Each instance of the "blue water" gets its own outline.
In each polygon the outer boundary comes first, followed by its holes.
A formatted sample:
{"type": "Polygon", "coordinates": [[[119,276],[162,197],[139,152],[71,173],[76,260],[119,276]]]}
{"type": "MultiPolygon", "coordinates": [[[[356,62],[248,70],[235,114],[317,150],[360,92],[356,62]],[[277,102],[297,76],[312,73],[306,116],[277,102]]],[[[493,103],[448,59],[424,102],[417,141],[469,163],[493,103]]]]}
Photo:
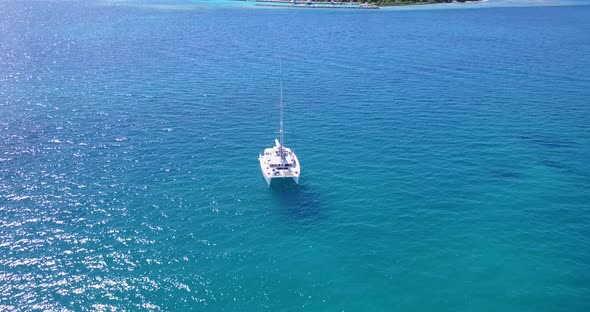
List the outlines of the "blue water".
{"type": "Polygon", "coordinates": [[[1,1],[0,10],[0,311],[36,310],[359,311],[590,311],[590,40],[590,6],[495,8],[432,10],[291,10],[203,2],[1,1]],[[278,58],[283,57],[286,111],[286,144],[295,150],[303,166],[301,184],[268,188],[259,171],[257,155],[273,143],[278,125],[278,58]]]}

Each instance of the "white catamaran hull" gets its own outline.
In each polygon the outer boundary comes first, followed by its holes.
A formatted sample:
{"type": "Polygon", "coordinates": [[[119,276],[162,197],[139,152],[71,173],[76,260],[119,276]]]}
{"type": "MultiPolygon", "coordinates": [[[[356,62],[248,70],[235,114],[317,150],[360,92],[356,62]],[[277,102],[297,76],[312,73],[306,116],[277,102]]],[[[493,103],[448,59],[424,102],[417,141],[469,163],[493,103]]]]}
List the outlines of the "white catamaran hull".
{"type": "Polygon", "coordinates": [[[291,179],[297,184],[299,184],[300,170],[299,162],[296,155],[293,152],[293,167],[284,170],[272,169],[269,164],[264,157],[264,155],[259,155],[259,161],[262,174],[265,180],[270,187],[272,180],[283,179],[291,179]]]}
{"type": "Polygon", "coordinates": [[[269,187],[273,179],[292,179],[298,185],[301,169],[297,156],[291,149],[281,146],[279,141],[275,139],[275,147],[265,149],[264,154],[259,154],[259,160],[261,171],[269,187]],[[281,152],[283,153],[283,157],[281,157],[281,152]]]}

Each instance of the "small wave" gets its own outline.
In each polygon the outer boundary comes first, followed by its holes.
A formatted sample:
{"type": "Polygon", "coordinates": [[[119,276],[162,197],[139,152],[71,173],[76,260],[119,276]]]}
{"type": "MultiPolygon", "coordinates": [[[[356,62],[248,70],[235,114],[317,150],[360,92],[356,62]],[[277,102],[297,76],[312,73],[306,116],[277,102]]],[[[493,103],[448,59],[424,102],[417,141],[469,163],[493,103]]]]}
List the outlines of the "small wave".
{"type": "Polygon", "coordinates": [[[15,194],[11,194],[11,195],[6,196],[7,199],[13,201],[19,201],[24,200],[30,198],[30,196],[25,196],[27,195],[20,196],[15,194]]]}

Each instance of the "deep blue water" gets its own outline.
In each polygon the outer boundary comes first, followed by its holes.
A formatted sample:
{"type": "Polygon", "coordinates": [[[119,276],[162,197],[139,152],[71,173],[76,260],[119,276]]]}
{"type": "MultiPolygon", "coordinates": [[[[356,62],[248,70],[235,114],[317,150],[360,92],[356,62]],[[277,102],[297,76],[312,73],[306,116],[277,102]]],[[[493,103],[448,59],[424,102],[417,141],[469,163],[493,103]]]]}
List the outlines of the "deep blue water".
{"type": "Polygon", "coordinates": [[[0,310],[112,310],[277,311],[590,311],[590,41],[590,6],[371,11],[263,9],[240,4],[180,3],[164,6],[136,2],[4,1],[0,3],[0,310]],[[268,188],[259,171],[257,155],[273,143],[278,125],[279,57],[283,58],[286,111],[286,144],[295,150],[303,166],[301,184],[268,188]]]}

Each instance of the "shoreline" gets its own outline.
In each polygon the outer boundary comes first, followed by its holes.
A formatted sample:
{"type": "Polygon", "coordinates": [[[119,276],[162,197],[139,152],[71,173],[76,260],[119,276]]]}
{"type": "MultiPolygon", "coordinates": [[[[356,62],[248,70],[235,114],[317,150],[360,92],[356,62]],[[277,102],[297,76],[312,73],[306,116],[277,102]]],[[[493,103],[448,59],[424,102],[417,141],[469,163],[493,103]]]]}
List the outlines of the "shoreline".
{"type": "Polygon", "coordinates": [[[235,1],[250,2],[256,2],[255,6],[272,7],[299,8],[309,8],[340,9],[376,9],[390,7],[419,6],[439,4],[453,4],[473,2],[485,2],[485,0],[461,0],[441,1],[431,0],[426,2],[422,1],[376,0],[371,0],[363,2],[357,1],[330,1],[326,0],[314,1],[301,0],[297,1],[291,0],[237,0],[235,1]]]}
{"type": "MultiPolygon", "coordinates": [[[[326,5],[315,5],[317,4],[309,5],[285,5],[262,3],[258,4],[257,2],[256,6],[264,7],[287,8],[311,9],[348,9],[357,10],[376,9],[380,9],[380,7],[375,5],[367,6],[342,6],[334,5],[336,6],[326,5]]],[[[273,2],[271,1],[264,1],[267,2],[273,2]]]]}

